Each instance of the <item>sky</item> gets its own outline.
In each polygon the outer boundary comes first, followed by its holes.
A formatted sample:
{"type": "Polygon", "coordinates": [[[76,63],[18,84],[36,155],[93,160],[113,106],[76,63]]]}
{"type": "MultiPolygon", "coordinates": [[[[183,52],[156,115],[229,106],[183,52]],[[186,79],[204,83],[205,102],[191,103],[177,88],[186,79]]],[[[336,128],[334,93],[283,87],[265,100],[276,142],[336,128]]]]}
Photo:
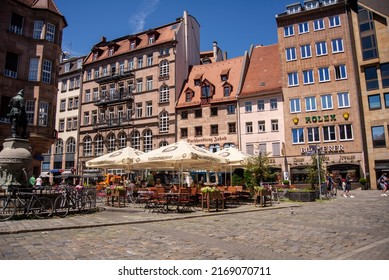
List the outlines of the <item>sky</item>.
{"type": "Polygon", "coordinates": [[[215,40],[221,50],[227,53],[228,58],[231,58],[244,55],[245,51],[249,50],[251,45],[269,45],[277,43],[277,32],[275,16],[285,11],[287,4],[295,3],[297,0],[254,0],[139,0],[113,0],[107,1],[85,0],[53,0],[66,19],[68,24],[63,33],[62,49],[74,56],[80,56],[88,54],[94,45],[98,43],[103,35],[108,41],[174,22],[178,18],[183,16],[184,11],[196,18],[200,26],[200,51],[207,51],[212,50],[212,45],[215,40]]]}

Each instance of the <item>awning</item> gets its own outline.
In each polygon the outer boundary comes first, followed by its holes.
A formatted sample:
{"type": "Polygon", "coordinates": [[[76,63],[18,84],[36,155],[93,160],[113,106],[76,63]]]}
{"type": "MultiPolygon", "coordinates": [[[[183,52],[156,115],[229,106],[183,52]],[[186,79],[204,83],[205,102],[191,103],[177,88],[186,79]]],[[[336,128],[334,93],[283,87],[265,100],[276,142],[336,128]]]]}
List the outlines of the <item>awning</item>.
{"type": "Polygon", "coordinates": [[[53,169],[48,172],[52,173],[62,173],[63,171],[63,169],[53,169]]]}

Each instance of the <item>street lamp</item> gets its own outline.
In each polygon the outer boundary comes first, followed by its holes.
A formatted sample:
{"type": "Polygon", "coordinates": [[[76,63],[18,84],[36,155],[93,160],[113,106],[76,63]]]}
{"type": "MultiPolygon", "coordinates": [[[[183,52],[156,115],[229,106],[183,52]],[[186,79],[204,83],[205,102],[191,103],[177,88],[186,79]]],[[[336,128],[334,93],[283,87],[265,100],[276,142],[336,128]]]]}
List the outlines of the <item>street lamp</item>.
{"type": "Polygon", "coordinates": [[[322,197],[321,180],[320,160],[319,155],[320,157],[320,152],[317,144],[314,147],[313,145],[309,146],[310,150],[305,154],[312,155],[314,153],[316,153],[317,168],[318,176],[319,194],[319,198],[321,199],[322,197]]]}

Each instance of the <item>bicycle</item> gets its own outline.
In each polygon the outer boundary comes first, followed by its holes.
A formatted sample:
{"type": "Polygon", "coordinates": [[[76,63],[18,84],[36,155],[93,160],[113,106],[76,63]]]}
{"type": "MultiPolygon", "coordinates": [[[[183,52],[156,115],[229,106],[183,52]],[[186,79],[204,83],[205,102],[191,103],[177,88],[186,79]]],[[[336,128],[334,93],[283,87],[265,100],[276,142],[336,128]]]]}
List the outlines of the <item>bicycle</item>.
{"type": "Polygon", "coordinates": [[[56,198],[54,202],[54,208],[55,214],[62,218],[66,217],[69,213],[70,209],[79,211],[79,212],[84,214],[89,213],[92,207],[92,200],[91,198],[84,189],[85,188],[78,189],[71,186],[64,186],[61,194],[56,198]]]}
{"type": "Polygon", "coordinates": [[[27,216],[31,215],[38,219],[42,219],[51,217],[53,213],[53,206],[52,201],[48,198],[43,196],[39,196],[33,191],[38,190],[34,188],[30,189],[15,188],[10,190],[9,194],[0,198],[0,221],[4,221],[12,219],[15,215],[20,214],[27,216]]]}

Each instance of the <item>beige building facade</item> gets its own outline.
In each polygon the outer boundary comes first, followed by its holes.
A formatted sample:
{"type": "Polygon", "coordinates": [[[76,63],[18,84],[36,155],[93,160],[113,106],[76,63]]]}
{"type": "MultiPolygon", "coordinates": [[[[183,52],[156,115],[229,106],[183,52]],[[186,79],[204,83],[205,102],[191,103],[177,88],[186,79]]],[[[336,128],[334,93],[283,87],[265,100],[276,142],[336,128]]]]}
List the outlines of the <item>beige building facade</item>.
{"type": "Polygon", "coordinates": [[[362,122],[360,113],[361,109],[359,99],[360,94],[358,77],[354,55],[351,18],[351,12],[346,2],[341,0],[325,0],[321,1],[306,1],[289,5],[285,12],[276,16],[278,32],[278,41],[281,57],[283,92],[284,97],[285,153],[290,178],[292,183],[307,183],[308,166],[313,164],[311,154],[318,150],[326,171],[331,174],[338,180],[350,176],[352,181],[356,181],[365,176],[365,157],[362,136],[362,122]]]}
{"type": "Polygon", "coordinates": [[[56,7],[52,0],[45,1],[39,0],[5,0],[1,2],[0,15],[0,63],[1,67],[0,76],[0,143],[3,143],[4,139],[10,136],[10,121],[7,115],[9,111],[8,105],[11,98],[23,88],[26,102],[26,110],[28,122],[27,132],[29,133],[29,140],[32,148],[33,164],[33,173],[39,176],[41,169],[41,163],[43,159],[43,154],[49,150],[51,145],[55,140],[56,134],[55,126],[58,78],[58,71],[60,63],[62,32],[67,25],[65,18],[56,7]]]}

